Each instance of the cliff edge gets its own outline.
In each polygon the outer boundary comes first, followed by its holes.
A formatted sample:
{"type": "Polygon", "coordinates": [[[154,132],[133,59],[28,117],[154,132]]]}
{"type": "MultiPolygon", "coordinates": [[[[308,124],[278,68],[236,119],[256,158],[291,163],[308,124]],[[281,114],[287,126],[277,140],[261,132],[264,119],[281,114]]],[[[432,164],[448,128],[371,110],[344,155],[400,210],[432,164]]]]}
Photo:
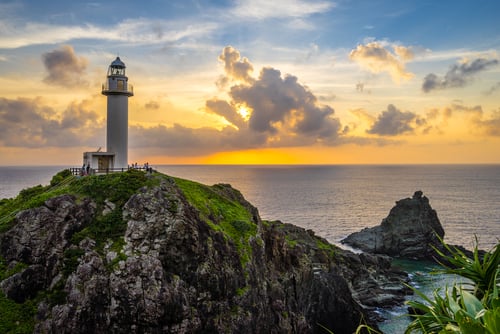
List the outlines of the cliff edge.
{"type": "Polygon", "coordinates": [[[98,176],[74,177],[63,171],[56,175],[47,187],[40,186],[24,190],[14,199],[0,200],[0,331],[12,330],[21,333],[271,333],[319,333],[323,326],[338,334],[354,332],[361,322],[376,327],[374,307],[402,302],[407,291],[401,283],[407,276],[393,269],[388,258],[365,254],[357,255],[338,248],[313,233],[292,225],[261,220],[257,209],[244,199],[240,192],[225,184],[210,186],[157,173],[147,174],[137,171],[98,176]]]}

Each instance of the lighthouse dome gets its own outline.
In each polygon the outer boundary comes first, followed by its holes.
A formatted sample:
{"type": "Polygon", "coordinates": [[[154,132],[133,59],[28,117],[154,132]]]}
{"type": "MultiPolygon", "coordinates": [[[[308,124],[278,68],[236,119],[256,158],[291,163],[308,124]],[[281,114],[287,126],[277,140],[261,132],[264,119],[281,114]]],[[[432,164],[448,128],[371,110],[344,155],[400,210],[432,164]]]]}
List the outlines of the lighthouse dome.
{"type": "Polygon", "coordinates": [[[119,68],[124,68],[126,67],[124,63],[123,63],[119,57],[117,57],[111,64],[110,66],[112,67],[119,68]]]}
{"type": "Polygon", "coordinates": [[[119,57],[117,57],[110,65],[108,69],[108,77],[120,76],[125,77],[125,69],[126,67],[119,57]]]}

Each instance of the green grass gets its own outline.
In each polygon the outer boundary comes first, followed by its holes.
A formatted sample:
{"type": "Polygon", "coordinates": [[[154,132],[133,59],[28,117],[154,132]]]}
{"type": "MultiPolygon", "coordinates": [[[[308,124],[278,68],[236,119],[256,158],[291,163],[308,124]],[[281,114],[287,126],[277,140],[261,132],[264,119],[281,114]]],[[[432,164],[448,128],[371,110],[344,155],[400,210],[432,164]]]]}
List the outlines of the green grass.
{"type": "Polygon", "coordinates": [[[70,172],[68,176],[68,171],[64,170],[55,175],[52,179],[50,185],[46,186],[39,185],[29,188],[21,190],[18,196],[12,199],[4,199],[0,200],[0,233],[4,232],[11,228],[15,216],[19,211],[41,206],[47,200],[53,197],[67,193],[71,193],[74,187],[72,185],[76,179],[70,172]]]}
{"type": "Polygon", "coordinates": [[[89,196],[100,205],[103,205],[105,199],[107,199],[115,204],[119,207],[123,206],[127,200],[143,186],[151,186],[159,183],[156,179],[148,178],[144,172],[136,170],[130,170],[122,173],[115,173],[103,175],[90,176],[79,178],[75,190],[82,195],[89,196]]]}
{"type": "Polygon", "coordinates": [[[322,241],[321,239],[317,239],[316,242],[317,248],[326,252],[330,258],[334,258],[337,247],[334,245],[327,242],[322,241]]]}
{"type": "Polygon", "coordinates": [[[1,281],[15,274],[24,270],[27,266],[25,263],[19,262],[11,269],[7,269],[6,264],[4,259],[0,255],[0,281],[1,281]]]}
{"type": "MultiPolygon", "coordinates": [[[[24,303],[19,304],[9,299],[0,291],[0,333],[30,333],[33,331],[34,323],[34,317],[36,310],[36,303],[29,300],[24,303]]],[[[1,281],[23,270],[27,265],[23,263],[19,262],[11,269],[7,269],[5,261],[1,256],[0,259],[0,281],[1,281]]]]}
{"type": "Polygon", "coordinates": [[[249,243],[249,239],[257,234],[257,226],[252,220],[252,215],[242,204],[223,195],[218,189],[218,185],[210,187],[196,182],[177,178],[174,178],[175,182],[182,191],[189,203],[195,207],[199,212],[202,219],[216,231],[221,231],[226,237],[233,241],[236,246],[240,256],[240,260],[243,266],[250,260],[251,254],[251,247],[249,243]]]}
{"type": "Polygon", "coordinates": [[[0,291],[0,333],[32,333],[34,328],[36,308],[36,303],[30,300],[22,304],[19,304],[9,299],[0,291]]]}

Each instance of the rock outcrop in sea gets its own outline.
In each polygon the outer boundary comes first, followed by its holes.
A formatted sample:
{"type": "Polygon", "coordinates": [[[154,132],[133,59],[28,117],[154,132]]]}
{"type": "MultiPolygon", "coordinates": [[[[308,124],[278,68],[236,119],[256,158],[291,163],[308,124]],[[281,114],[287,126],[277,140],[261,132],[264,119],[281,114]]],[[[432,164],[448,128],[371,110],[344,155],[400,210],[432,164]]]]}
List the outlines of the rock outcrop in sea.
{"type": "Polygon", "coordinates": [[[20,332],[53,333],[323,333],[323,326],[338,334],[354,332],[361,322],[377,328],[375,308],[401,303],[408,291],[402,283],[407,279],[407,275],[392,268],[389,257],[364,254],[355,254],[332,245],[309,230],[276,221],[262,221],[257,209],[244,199],[240,192],[227,185],[207,186],[157,173],[150,175],[138,171],[77,178],[63,172],[55,176],[50,186],[23,190],[17,198],[0,201],[0,304],[3,329],[20,332]]]}
{"type": "Polygon", "coordinates": [[[428,198],[423,195],[422,191],[416,191],[412,198],[407,198],[397,201],[395,206],[391,209],[389,215],[382,221],[380,225],[370,228],[366,228],[358,232],[353,233],[341,242],[366,252],[377,254],[384,254],[394,257],[398,257],[420,259],[430,259],[435,253],[433,247],[441,248],[441,243],[439,238],[444,239],[444,230],[438,218],[436,211],[430,206],[428,198]]]}

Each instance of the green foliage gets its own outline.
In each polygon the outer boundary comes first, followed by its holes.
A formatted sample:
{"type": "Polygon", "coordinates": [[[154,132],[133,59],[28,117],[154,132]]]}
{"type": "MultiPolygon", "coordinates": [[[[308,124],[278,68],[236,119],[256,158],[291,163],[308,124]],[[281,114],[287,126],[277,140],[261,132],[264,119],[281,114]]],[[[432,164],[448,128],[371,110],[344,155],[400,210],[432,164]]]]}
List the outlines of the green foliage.
{"type": "Polygon", "coordinates": [[[242,288],[238,288],[236,291],[236,295],[242,297],[240,296],[244,296],[250,289],[250,287],[248,286],[246,286],[242,288]]]}
{"type": "Polygon", "coordinates": [[[297,240],[293,238],[289,235],[285,235],[285,240],[287,244],[290,248],[294,248],[298,244],[298,240],[297,240]]]}
{"type": "Polygon", "coordinates": [[[251,253],[251,247],[249,243],[249,238],[256,235],[257,229],[257,225],[253,222],[251,213],[240,203],[225,196],[218,191],[216,186],[211,187],[195,182],[183,179],[175,178],[175,182],[182,191],[187,200],[199,211],[201,218],[215,230],[223,232],[225,236],[233,241],[239,252],[241,261],[244,266],[250,259],[251,253]]]}
{"type": "Polygon", "coordinates": [[[78,245],[80,241],[87,237],[96,241],[97,249],[102,251],[105,243],[109,240],[115,242],[120,240],[123,242],[123,235],[126,231],[127,225],[122,216],[122,209],[127,200],[143,186],[150,186],[157,183],[155,179],[148,178],[144,172],[137,170],[129,170],[122,173],[116,173],[104,175],[88,176],[80,178],[74,183],[74,191],[83,196],[90,196],[97,204],[98,208],[97,212],[102,212],[104,205],[106,199],[112,202],[116,205],[115,209],[106,215],[98,214],[90,225],[78,232],[74,234],[71,240],[73,244],[78,245]]]}
{"type": "Polygon", "coordinates": [[[112,270],[117,267],[118,263],[121,261],[125,261],[127,260],[127,256],[122,252],[119,252],[115,258],[107,264],[108,269],[111,270],[112,270]]]}
{"type": "Polygon", "coordinates": [[[27,269],[27,264],[26,264],[22,262],[17,262],[13,268],[9,269],[8,270],[4,259],[4,258],[0,256],[0,281],[1,281],[17,273],[23,271],[26,267],[27,269]]]}
{"type": "Polygon", "coordinates": [[[333,258],[335,256],[336,246],[333,245],[327,242],[322,241],[321,239],[317,239],[316,243],[318,248],[321,250],[325,251],[329,256],[331,258],[333,258]]]}
{"type": "Polygon", "coordinates": [[[109,240],[113,241],[118,240],[122,237],[125,232],[128,224],[123,220],[121,207],[116,207],[116,209],[105,215],[98,215],[90,225],[73,235],[71,241],[73,244],[78,245],[80,241],[87,237],[96,241],[97,250],[102,250],[105,243],[109,240]]]}
{"type": "MultiPolygon", "coordinates": [[[[359,324],[354,334],[368,333],[369,334],[383,334],[369,326],[364,324],[359,324]]],[[[324,332],[331,334],[335,334],[331,330],[320,324],[318,324],[319,326],[320,327],[326,331],[324,332]]]]}
{"type": "Polygon", "coordinates": [[[122,207],[129,198],[141,187],[147,185],[151,185],[150,179],[146,177],[144,172],[132,169],[125,172],[102,175],[89,176],[83,177],[78,180],[78,192],[83,195],[92,197],[97,203],[103,205],[105,198],[116,204],[117,206],[122,207]]]}
{"type": "Polygon", "coordinates": [[[0,333],[15,333],[19,334],[24,333],[32,333],[34,328],[36,309],[36,303],[29,300],[22,304],[19,304],[9,299],[0,291],[0,333]]]}
{"type": "Polygon", "coordinates": [[[73,176],[70,170],[69,169],[65,169],[53,176],[50,182],[50,186],[54,187],[62,183],[68,178],[73,176]]]}
{"type": "Polygon", "coordinates": [[[64,290],[65,280],[61,279],[56,284],[50,291],[46,291],[42,292],[37,296],[37,300],[39,300],[46,299],[49,305],[52,307],[56,305],[60,305],[65,304],[68,293],[64,290]]]}
{"type": "Polygon", "coordinates": [[[409,306],[416,310],[418,314],[409,315],[414,319],[404,333],[449,333],[472,334],[478,333],[495,334],[500,333],[500,300],[499,296],[500,280],[500,244],[496,245],[493,250],[480,257],[476,240],[472,258],[468,257],[463,251],[442,243],[450,255],[438,252],[443,259],[442,263],[449,263],[450,265],[443,265],[445,273],[456,274],[468,279],[472,282],[465,284],[457,283],[450,288],[446,288],[443,295],[439,289],[434,291],[432,298],[424,295],[416,289],[413,290],[421,297],[423,301],[411,301],[407,302],[409,306]]]}
{"type": "Polygon", "coordinates": [[[442,241],[445,248],[451,255],[449,256],[445,255],[441,250],[436,249],[437,253],[450,265],[442,264],[443,268],[442,273],[455,274],[467,278],[473,282],[473,292],[477,297],[482,298],[487,292],[492,290],[497,282],[498,266],[500,263],[500,244],[495,247],[491,252],[486,252],[481,260],[476,239],[475,242],[476,246],[473,251],[473,257],[469,258],[464,252],[457,248],[447,245],[442,241]]]}
{"type": "Polygon", "coordinates": [[[64,275],[64,277],[68,277],[71,273],[75,271],[79,263],[79,258],[85,253],[84,250],[77,248],[69,248],[64,251],[63,269],[62,271],[64,275]]]}
{"type": "Polygon", "coordinates": [[[45,186],[39,185],[21,190],[17,197],[13,199],[3,200],[0,201],[0,233],[4,232],[12,227],[12,221],[16,214],[21,211],[27,209],[41,206],[48,199],[65,193],[72,192],[71,184],[75,179],[68,170],[59,173],[54,176],[50,186],[45,186]]]}

